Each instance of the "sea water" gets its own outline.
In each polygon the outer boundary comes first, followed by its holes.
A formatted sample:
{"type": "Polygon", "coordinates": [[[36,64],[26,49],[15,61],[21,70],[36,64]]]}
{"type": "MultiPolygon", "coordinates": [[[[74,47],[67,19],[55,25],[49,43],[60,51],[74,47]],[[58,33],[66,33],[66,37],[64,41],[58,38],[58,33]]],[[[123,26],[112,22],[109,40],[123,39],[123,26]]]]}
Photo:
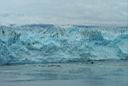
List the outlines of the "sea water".
{"type": "Polygon", "coordinates": [[[62,64],[58,63],[46,64],[35,64],[17,65],[13,65],[9,66],[3,65],[5,66],[0,66],[0,85],[3,86],[36,86],[34,85],[41,86],[122,86],[127,86],[128,84],[127,79],[128,81],[128,62],[126,61],[95,61],[93,64],[89,63],[72,63],[62,64]]]}

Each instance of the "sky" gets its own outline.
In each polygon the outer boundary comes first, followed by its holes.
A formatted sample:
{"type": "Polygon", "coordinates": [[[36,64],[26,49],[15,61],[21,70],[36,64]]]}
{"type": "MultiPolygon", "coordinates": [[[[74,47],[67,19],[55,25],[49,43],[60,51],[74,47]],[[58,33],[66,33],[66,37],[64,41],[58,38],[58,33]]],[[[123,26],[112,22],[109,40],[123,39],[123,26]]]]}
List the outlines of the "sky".
{"type": "Polygon", "coordinates": [[[42,24],[40,23],[49,24],[128,24],[128,0],[0,0],[0,24],[42,24]]]}

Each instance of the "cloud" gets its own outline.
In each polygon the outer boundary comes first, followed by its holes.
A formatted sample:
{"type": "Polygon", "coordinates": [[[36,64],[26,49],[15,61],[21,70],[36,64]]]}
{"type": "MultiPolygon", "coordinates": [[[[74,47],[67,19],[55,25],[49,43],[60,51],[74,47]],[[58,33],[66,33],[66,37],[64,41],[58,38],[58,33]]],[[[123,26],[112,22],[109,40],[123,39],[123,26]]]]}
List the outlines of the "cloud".
{"type": "Polygon", "coordinates": [[[8,22],[19,23],[24,23],[25,21],[33,23],[51,23],[71,24],[69,23],[73,24],[73,23],[77,24],[96,23],[104,23],[111,24],[109,23],[124,24],[128,24],[128,1],[126,0],[86,0],[0,0],[0,23],[8,22]]]}

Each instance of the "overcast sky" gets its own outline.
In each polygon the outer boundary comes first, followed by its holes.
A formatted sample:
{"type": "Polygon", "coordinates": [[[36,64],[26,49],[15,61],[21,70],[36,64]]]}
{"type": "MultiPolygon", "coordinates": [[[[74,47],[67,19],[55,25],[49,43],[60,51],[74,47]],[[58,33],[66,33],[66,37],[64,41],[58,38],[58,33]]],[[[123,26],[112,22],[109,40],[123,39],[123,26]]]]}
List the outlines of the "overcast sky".
{"type": "Polygon", "coordinates": [[[0,24],[5,24],[3,23],[12,24],[19,24],[42,23],[62,24],[128,24],[128,0],[0,0],[0,24]]]}

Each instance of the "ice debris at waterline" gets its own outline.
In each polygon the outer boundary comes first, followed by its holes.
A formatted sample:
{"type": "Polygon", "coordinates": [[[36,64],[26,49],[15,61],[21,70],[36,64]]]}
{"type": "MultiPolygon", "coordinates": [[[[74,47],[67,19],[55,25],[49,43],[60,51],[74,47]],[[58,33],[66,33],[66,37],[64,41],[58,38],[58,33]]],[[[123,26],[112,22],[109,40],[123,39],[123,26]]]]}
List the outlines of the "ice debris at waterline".
{"type": "Polygon", "coordinates": [[[81,26],[75,25],[69,26],[45,25],[44,24],[38,25],[33,24],[33,25],[12,26],[0,26],[0,64],[15,64],[36,63],[50,63],[59,62],[57,63],[64,62],[85,62],[89,60],[127,60],[128,58],[128,27],[126,26],[98,26],[81,26]]]}

